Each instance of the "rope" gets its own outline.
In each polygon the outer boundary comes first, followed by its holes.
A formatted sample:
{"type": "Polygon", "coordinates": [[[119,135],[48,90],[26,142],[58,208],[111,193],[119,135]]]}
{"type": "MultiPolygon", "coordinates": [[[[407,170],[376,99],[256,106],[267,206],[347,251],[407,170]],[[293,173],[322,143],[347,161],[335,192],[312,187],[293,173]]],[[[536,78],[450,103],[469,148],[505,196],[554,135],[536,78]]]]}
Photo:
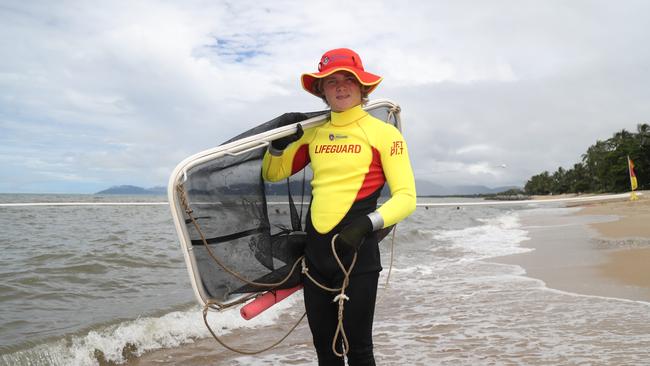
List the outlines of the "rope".
{"type": "Polygon", "coordinates": [[[400,113],[401,108],[398,106],[392,106],[388,111],[388,115],[386,121],[386,122],[391,123],[391,119],[397,114],[400,113]]]}
{"type": "Polygon", "coordinates": [[[349,267],[346,269],[336,252],[335,241],[339,234],[335,234],[331,240],[331,246],[332,252],[337,263],[344,275],[344,279],[340,288],[331,288],[324,285],[319,282],[310,275],[304,257],[302,260],[302,273],[318,287],[326,291],[338,293],[334,298],[333,301],[338,303],[337,326],[332,342],[332,350],[334,354],[340,357],[344,357],[349,352],[349,343],[343,325],[344,302],[350,298],[344,293],[349,284],[349,277],[356,263],[358,253],[355,251],[352,261],[349,267]],[[337,341],[340,337],[343,342],[343,351],[339,353],[336,347],[337,341]]]}
{"type": "MultiPolygon", "coordinates": [[[[237,272],[233,271],[222,263],[212,251],[199,225],[193,215],[193,211],[190,207],[187,198],[187,196],[182,183],[179,183],[176,188],[179,194],[181,203],[196,230],[199,234],[203,244],[211,257],[223,270],[244,282],[250,285],[262,287],[278,287],[287,282],[304,256],[298,258],[285,278],[277,283],[269,284],[250,281],[237,272]]],[[[271,345],[259,350],[251,351],[236,348],[227,344],[219,338],[210,326],[207,320],[207,314],[210,307],[214,305],[222,309],[226,307],[221,302],[214,300],[210,300],[203,306],[203,317],[204,323],[215,340],[225,348],[234,352],[247,355],[254,355],[268,350],[278,345],[287,338],[306,316],[306,311],[283,337],[271,345]]],[[[229,305],[234,306],[245,302],[253,297],[247,297],[229,305]]]]}
{"type": "Polygon", "coordinates": [[[358,253],[355,251],[352,261],[348,269],[345,268],[337,254],[335,248],[335,240],[339,234],[335,234],[332,239],[331,244],[332,251],[339,267],[344,274],[344,278],[339,295],[336,296],[333,301],[338,303],[338,323],[332,343],[332,349],[335,354],[340,357],[344,357],[349,351],[349,345],[346,333],[343,327],[343,314],[345,301],[350,299],[345,293],[345,289],[349,286],[349,276],[356,263],[358,253]],[[340,354],[335,347],[339,336],[343,339],[343,346],[342,351],[340,354]]]}
{"type": "Polygon", "coordinates": [[[208,243],[198,223],[192,214],[193,210],[190,208],[182,182],[177,185],[177,191],[179,192],[181,204],[190,219],[210,257],[225,271],[245,283],[254,286],[270,288],[278,287],[287,282],[302,259],[298,258],[294,263],[291,269],[286,277],[280,281],[275,283],[262,283],[249,280],[244,277],[239,273],[226,266],[214,253],[208,243]]]}
{"type": "MultiPolygon", "coordinates": [[[[182,183],[179,183],[176,188],[180,198],[180,202],[193,225],[200,237],[203,244],[211,258],[225,271],[243,282],[253,286],[273,288],[278,287],[287,282],[294,272],[298,264],[301,263],[302,273],[318,287],[326,291],[337,293],[333,301],[338,303],[337,326],[332,342],[332,350],[338,357],[344,357],[349,352],[349,343],[343,326],[344,310],[345,302],[350,298],[344,293],[349,284],[349,277],[356,263],[358,253],[355,252],[350,266],[346,269],[336,251],[335,241],[339,234],[332,236],[331,245],[332,252],[337,263],[344,275],[344,279],[340,288],[330,288],[320,283],[309,274],[304,255],[298,258],[285,278],[276,283],[260,283],[246,279],[242,275],[226,266],[212,251],[198,223],[193,215],[193,211],[190,206],[182,183]],[[338,352],[336,346],[338,339],[342,339],[342,352],[338,352]]],[[[297,327],[306,315],[306,311],[284,336],[272,344],[260,350],[244,350],[229,345],[219,338],[209,325],[207,318],[208,310],[215,305],[218,310],[244,303],[256,296],[249,296],[226,306],[221,302],[212,299],[205,304],[202,311],[204,323],[212,336],[220,345],[231,351],[246,355],[255,355],[274,348],[286,339],[297,327]]],[[[386,284],[387,289],[393,265],[395,231],[394,227],[392,236],[391,251],[391,262],[386,284]]]]}
{"type": "Polygon", "coordinates": [[[396,230],[397,225],[394,225],[392,232],[391,239],[391,243],[390,262],[389,269],[386,280],[385,285],[385,289],[387,290],[389,286],[389,283],[393,267],[394,255],[395,240],[396,230]]]}
{"type": "Polygon", "coordinates": [[[203,309],[203,315],[204,323],[214,339],[222,346],[227,349],[236,353],[247,355],[253,355],[261,353],[271,349],[275,347],[285,340],[297,327],[299,325],[306,315],[306,311],[300,318],[291,328],[286,334],[277,341],[270,345],[262,349],[252,351],[236,348],[227,344],[217,336],[210,326],[207,320],[208,307],[206,303],[203,309]]]}

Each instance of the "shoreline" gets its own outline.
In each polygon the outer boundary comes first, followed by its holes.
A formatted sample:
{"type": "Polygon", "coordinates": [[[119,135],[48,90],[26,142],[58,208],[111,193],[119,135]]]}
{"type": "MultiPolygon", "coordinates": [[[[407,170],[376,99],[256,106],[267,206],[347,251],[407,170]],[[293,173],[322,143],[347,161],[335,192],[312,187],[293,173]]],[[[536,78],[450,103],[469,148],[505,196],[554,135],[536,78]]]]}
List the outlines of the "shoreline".
{"type": "Polygon", "coordinates": [[[623,200],[595,201],[570,203],[564,206],[575,210],[565,215],[548,215],[527,216],[522,218],[522,224],[529,233],[530,240],[522,243],[522,247],[534,249],[530,252],[491,259],[497,263],[520,265],[526,272],[526,276],[543,281],[548,288],[579,294],[626,299],[628,300],[650,302],[650,272],[646,263],[650,263],[650,224],[650,201],[645,194],[636,201],[623,200]]]}

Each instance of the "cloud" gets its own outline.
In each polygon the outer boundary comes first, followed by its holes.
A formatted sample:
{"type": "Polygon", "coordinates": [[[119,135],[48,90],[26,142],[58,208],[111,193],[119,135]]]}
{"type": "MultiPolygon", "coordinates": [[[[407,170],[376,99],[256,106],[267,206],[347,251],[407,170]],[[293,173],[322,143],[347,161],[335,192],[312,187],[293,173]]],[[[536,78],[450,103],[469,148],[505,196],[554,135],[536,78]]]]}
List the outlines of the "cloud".
{"type": "Polygon", "coordinates": [[[607,2],[603,1],[497,1],[483,4],[472,1],[418,1],[403,3],[380,1],[331,1],[327,8],[346,11],[326,12],[320,2],[193,1],[180,3],[150,0],[138,2],[5,2],[0,9],[0,42],[4,45],[0,66],[0,191],[69,192],[92,192],[114,184],[164,185],[175,164],[189,155],[215,145],[255,125],[284,112],[323,109],[322,103],[301,90],[298,78],[302,72],[314,71],[320,55],[329,48],[349,47],[359,51],[368,70],[386,77],[372,97],[393,99],[402,106],[405,132],[417,176],[442,184],[522,185],[531,175],[576,163],[588,146],[624,128],[632,131],[649,117],[650,51],[643,46],[650,27],[645,18],[650,5],[642,1],[607,2]]]}

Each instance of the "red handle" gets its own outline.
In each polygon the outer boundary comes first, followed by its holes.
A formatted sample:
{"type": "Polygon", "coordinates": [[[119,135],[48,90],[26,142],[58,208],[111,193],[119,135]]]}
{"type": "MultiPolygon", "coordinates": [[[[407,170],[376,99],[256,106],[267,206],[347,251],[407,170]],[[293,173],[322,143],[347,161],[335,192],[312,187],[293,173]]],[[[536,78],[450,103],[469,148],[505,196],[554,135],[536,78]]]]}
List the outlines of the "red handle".
{"type": "Polygon", "coordinates": [[[281,301],[295,292],[303,288],[303,285],[299,285],[293,288],[269,291],[251,301],[240,309],[240,314],[244,319],[249,320],[253,318],[277,303],[281,301]]]}

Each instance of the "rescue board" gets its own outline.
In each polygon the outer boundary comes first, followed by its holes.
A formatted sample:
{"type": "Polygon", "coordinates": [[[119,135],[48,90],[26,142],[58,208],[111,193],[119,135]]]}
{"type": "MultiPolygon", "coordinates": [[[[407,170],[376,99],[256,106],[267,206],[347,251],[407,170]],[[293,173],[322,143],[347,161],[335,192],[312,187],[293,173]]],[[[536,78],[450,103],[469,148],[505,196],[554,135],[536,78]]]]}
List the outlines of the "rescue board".
{"type": "MultiPolygon", "coordinates": [[[[309,187],[305,187],[306,173],[290,181],[271,184],[261,181],[261,161],[268,146],[273,140],[295,133],[298,122],[306,129],[321,125],[329,119],[329,111],[302,113],[288,113],[258,126],[235,137],[218,146],[190,156],[177,165],[170,177],[168,187],[168,201],[194,293],[200,306],[219,311],[261,295],[266,292],[299,287],[300,268],[295,268],[296,261],[302,254],[305,236],[301,229],[302,214],[297,220],[292,195],[300,194],[302,204],[296,205],[303,209],[309,201],[309,187]],[[271,284],[288,278],[286,282],[275,288],[252,285],[248,283],[271,284]]],[[[400,107],[390,100],[373,100],[363,108],[377,118],[393,125],[401,130],[400,107]]],[[[275,294],[270,303],[279,300],[275,294]]]]}

